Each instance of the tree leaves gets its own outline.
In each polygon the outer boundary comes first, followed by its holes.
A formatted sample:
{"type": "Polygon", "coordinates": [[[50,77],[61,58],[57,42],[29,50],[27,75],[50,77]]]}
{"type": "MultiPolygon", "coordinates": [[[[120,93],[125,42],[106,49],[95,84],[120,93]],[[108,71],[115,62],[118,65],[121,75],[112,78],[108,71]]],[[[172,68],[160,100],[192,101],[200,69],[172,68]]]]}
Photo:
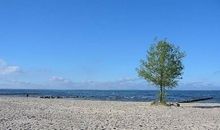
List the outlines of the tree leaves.
{"type": "Polygon", "coordinates": [[[175,46],[175,45],[170,43],[165,40],[161,40],[157,42],[158,43],[152,45],[147,52],[147,56],[146,60],[141,60],[141,64],[139,69],[137,69],[138,75],[146,80],[150,83],[154,84],[154,85],[164,89],[167,88],[172,88],[178,85],[178,80],[183,78],[182,77],[184,67],[182,63],[182,59],[185,57],[185,53],[181,51],[180,52],[180,48],[175,46]]]}

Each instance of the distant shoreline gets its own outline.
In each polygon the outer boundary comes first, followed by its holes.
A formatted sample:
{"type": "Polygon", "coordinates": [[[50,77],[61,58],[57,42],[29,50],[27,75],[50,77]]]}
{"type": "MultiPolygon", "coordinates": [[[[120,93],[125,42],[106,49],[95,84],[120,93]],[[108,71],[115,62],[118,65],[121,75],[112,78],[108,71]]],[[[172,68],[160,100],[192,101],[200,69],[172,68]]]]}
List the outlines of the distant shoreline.
{"type": "MultiPolygon", "coordinates": [[[[156,89],[151,89],[147,90],[143,89],[31,89],[17,88],[13,89],[15,88],[0,88],[0,92],[2,90],[42,90],[57,91],[159,91],[156,89]]],[[[193,90],[187,89],[173,89],[169,90],[166,91],[220,91],[220,89],[206,90],[197,90],[191,89],[193,90]]]]}

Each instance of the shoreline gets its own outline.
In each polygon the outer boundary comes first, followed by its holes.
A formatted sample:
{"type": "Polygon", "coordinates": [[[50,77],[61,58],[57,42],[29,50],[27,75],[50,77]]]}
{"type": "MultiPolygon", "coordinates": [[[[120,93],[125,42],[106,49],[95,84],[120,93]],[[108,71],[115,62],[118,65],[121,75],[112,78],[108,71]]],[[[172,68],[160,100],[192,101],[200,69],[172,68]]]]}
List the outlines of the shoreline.
{"type": "MultiPolygon", "coordinates": [[[[0,98],[28,98],[32,99],[30,98],[42,99],[46,99],[51,100],[56,99],[71,100],[80,100],[84,101],[82,100],[89,101],[103,101],[118,102],[130,102],[139,103],[137,102],[144,103],[151,103],[155,101],[155,100],[139,101],[138,99],[137,101],[133,100],[116,100],[108,99],[110,100],[106,99],[96,99],[82,98],[72,97],[52,96],[27,96],[29,97],[18,95],[0,95],[0,98]],[[48,97],[50,98],[47,98],[48,97]]],[[[173,103],[186,104],[199,103],[210,104],[208,103],[213,104],[220,104],[220,102],[212,102],[214,101],[210,102],[209,100],[205,101],[199,101],[184,103],[180,101],[181,102],[171,101],[167,101],[167,103],[173,103]]],[[[184,100],[187,101],[189,100],[184,100]]]]}
{"type": "MultiPolygon", "coordinates": [[[[121,103],[141,103],[141,104],[145,103],[147,105],[153,106],[150,104],[154,101],[129,101],[125,100],[127,101],[119,100],[109,100],[93,99],[76,98],[64,98],[66,97],[62,98],[42,98],[35,96],[37,97],[33,97],[17,96],[4,96],[0,95],[0,101],[1,99],[6,100],[11,100],[9,99],[19,100],[43,100],[54,101],[58,100],[63,101],[73,101],[71,102],[78,101],[82,101],[83,103],[83,101],[87,102],[85,101],[91,102],[89,101],[94,102],[104,102],[121,103]]],[[[219,105],[220,107],[220,103],[216,102],[203,102],[199,101],[199,102],[180,103],[178,104],[181,104],[181,107],[189,106],[193,107],[199,105],[208,106],[219,105]]],[[[179,103],[177,102],[166,102],[169,103],[179,103]]],[[[166,106],[169,107],[176,107],[174,106],[166,106]]]]}

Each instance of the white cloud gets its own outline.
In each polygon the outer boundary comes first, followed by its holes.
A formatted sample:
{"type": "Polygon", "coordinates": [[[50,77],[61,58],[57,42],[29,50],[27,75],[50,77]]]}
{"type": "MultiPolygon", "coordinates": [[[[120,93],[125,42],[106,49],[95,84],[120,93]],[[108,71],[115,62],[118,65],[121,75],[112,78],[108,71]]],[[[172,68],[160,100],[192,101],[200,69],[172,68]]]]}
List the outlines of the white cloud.
{"type": "Polygon", "coordinates": [[[217,84],[211,82],[199,81],[193,81],[195,82],[190,82],[180,83],[179,87],[175,88],[178,90],[219,90],[220,88],[220,86],[217,84]]]}
{"type": "MultiPolygon", "coordinates": [[[[95,89],[100,90],[153,90],[158,89],[149,84],[144,80],[136,78],[126,78],[115,81],[107,81],[103,82],[93,81],[75,82],[70,80],[63,77],[56,76],[52,76],[47,82],[37,83],[30,82],[15,80],[11,80],[1,79],[0,82],[0,88],[12,88],[17,89],[15,88],[30,89],[79,89],[84,89],[91,90],[95,89]]],[[[178,87],[175,88],[175,90],[219,90],[220,88],[218,84],[212,84],[208,82],[183,82],[185,83],[180,83],[178,87]]]]}
{"type": "Polygon", "coordinates": [[[63,83],[71,83],[71,81],[62,77],[56,76],[52,76],[49,80],[49,81],[63,83]]]}
{"type": "Polygon", "coordinates": [[[0,59],[0,75],[7,75],[21,72],[21,68],[18,66],[12,66],[7,64],[4,60],[0,59]]]}
{"type": "Polygon", "coordinates": [[[103,82],[93,81],[75,82],[72,81],[68,79],[66,79],[62,77],[56,76],[54,76],[49,79],[49,83],[48,86],[55,87],[61,89],[93,89],[106,90],[113,89],[118,90],[131,89],[135,90],[142,89],[154,89],[153,87],[149,87],[149,85],[147,85],[146,81],[136,78],[125,78],[120,80],[114,81],[107,81],[103,82]]]}
{"type": "Polygon", "coordinates": [[[45,88],[45,86],[40,85],[42,84],[37,84],[29,82],[23,81],[13,80],[5,79],[1,79],[0,82],[0,88],[7,89],[34,89],[45,88]]]}

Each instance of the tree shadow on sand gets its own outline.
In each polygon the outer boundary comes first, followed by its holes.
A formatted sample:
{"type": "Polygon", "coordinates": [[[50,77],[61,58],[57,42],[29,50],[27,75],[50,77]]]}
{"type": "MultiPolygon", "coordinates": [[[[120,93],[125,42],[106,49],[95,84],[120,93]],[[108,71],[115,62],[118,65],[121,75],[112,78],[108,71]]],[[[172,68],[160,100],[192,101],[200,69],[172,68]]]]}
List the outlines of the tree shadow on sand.
{"type": "Polygon", "coordinates": [[[216,108],[220,108],[220,106],[193,106],[193,108],[197,108],[208,109],[216,108]]]}

